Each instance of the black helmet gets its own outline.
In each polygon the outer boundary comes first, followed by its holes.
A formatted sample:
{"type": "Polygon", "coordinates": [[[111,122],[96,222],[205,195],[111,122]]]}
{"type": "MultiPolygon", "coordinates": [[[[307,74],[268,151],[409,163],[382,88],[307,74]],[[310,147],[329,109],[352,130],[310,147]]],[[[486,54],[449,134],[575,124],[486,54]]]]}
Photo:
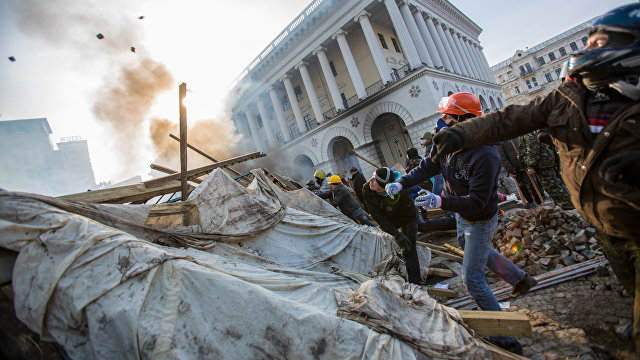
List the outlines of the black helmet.
{"type": "Polygon", "coordinates": [[[568,64],[568,75],[572,76],[587,71],[606,71],[619,74],[637,73],[640,68],[640,3],[633,3],[616,8],[604,14],[594,21],[589,32],[589,36],[597,32],[603,32],[609,35],[610,39],[604,47],[596,49],[576,51],[570,58],[568,64]]]}
{"type": "Polygon", "coordinates": [[[407,149],[406,153],[409,159],[414,158],[419,156],[418,151],[415,147],[411,147],[407,149]]]}

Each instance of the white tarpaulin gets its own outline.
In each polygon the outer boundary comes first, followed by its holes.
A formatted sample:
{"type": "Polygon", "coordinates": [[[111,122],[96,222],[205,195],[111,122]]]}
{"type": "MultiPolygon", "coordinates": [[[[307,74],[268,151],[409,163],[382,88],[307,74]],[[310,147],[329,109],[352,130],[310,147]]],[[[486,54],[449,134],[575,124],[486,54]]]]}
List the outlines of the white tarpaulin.
{"type": "Polygon", "coordinates": [[[17,317],[44,339],[57,341],[73,359],[225,359],[279,359],[358,358],[409,359],[431,357],[456,358],[487,358],[495,355],[462,325],[458,314],[429,298],[425,288],[405,283],[398,275],[377,276],[361,285],[338,272],[365,274],[398,249],[392,237],[374,228],[358,225],[306,190],[283,192],[260,171],[254,169],[255,181],[246,189],[219,170],[215,170],[183,203],[162,205],[157,212],[152,205],[94,205],[30,194],[0,191],[0,247],[17,252],[12,281],[17,317]],[[175,226],[166,226],[166,221],[177,213],[184,222],[175,226]],[[375,325],[357,319],[381,317],[375,325]],[[171,205],[180,210],[172,214],[171,205]]]}

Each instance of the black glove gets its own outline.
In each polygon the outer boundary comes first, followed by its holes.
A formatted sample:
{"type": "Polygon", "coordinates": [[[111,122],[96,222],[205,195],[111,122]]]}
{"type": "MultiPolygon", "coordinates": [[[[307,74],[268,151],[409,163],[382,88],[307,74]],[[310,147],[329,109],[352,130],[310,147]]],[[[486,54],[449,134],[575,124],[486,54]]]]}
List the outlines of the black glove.
{"type": "Polygon", "coordinates": [[[630,151],[606,158],[600,167],[598,173],[605,181],[614,182],[621,182],[631,186],[640,187],[640,151],[630,151]]]}
{"type": "Polygon", "coordinates": [[[411,246],[411,242],[409,239],[406,235],[402,233],[398,233],[395,237],[395,239],[398,244],[402,250],[403,251],[407,251],[411,250],[412,244],[411,246]]]}
{"type": "Polygon", "coordinates": [[[437,164],[443,158],[448,154],[463,148],[464,140],[464,136],[461,130],[454,128],[444,128],[433,137],[433,147],[431,161],[437,164]]]}

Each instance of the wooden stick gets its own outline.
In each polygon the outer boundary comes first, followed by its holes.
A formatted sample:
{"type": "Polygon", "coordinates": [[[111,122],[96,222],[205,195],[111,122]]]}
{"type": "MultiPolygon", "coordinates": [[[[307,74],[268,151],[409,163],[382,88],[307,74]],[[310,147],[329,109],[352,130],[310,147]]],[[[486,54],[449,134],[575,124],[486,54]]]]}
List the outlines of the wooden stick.
{"type": "Polygon", "coordinates": [[[438,250],[432,249],[431,248],[431,253],[440,257],[450,260],[461,262],[463,261],[463,258],[457,255],[450,254],[450,253],[438,250]]]}
{"type": "MultiPolygon", "coordinates": [[[[187,147],[193,150],[199,154],[215,163],[218,163],[219,161],[200,150],[194,146],[190,145],[192,144],[187,143],[187,147]]],[[[228,171],[229,170],[236,175],[234,176],[240,175],[240,173],[230,167],[227,167],[228,171]]],[[[173,134],[169,134],[169,137],[179,142],[181,140],[173,134]]]]}
{"type": "Polygon", "coordinates": [[[183,100],[186,98],[186,83],[182,82],[179,87],[179,114],[180,136],[180,170],[181,192],[181,197],[182,201],[186,200],[188,196],[187,179],[187,169],[188,171],[187,162],[187,118],[186,107],[183,100]]]}
{"type": "MultiPolygon", "coordinates": [[[[541,194],[539,189],[536,183],[531,175],[527,170],[526,168],[525,171],[527,174],[534,188],[539,196],[539,200],[540,199],[543,204],[544,202],[544,198],[541,194]]],[[[513,141],[514,140],[509,140],[517,154],[519,158],[519,150],[518,148],[513,141]]],[[[518,189],[520,189],[519,186],[518,189]]]]}
{"type": "Polygon", "coordinates": [[[464,321],[470,328],[474,330],[477,336],[496,336],[519,337],[531,337],[532,333],[531,324],[529,319],[524,313],[507,311],[488,311],[466,310],[458,310],[464,321]]]}
{"type": "Polygon", "coordinates": [[[445,243],[444,246],[445,247],[449,250],[460,256],[464,257],[464,251],[448,243],[445,243]]]}
{"type": "Polygon", "coordinates": [[[65,199],[90,203],[121,204],[131,202],[146,201],[156,196],[168,194],[177,192],[181,190],[181,182],[174,180],[152,188],[146,188],[142,183],[131,185],[110,188],[60,196],[60,198],[65,199]]]}
{"type": "MultiPolygon", "coordinates": [[[[257,158],[267,156],[263,153],[255,152],[229,159],[213,164],[198,168],[187,171],[187,177],[188,179],[200,177],[201,176],[207,174],[215,169],[228,166],[257,158]]],[[[142,182],[147,188],[157,186],[171,181],[180,179],[180,174],[173,174],[167,176],[142,182]]]]}
{"type": "MultiPolygon", "coordinates": [[[[160,165],[154,164],[150,164],[150,168],[167,174],[175,174],[178,172],[177,171],[160,165]]],[[[189,180],[199,184],[202,183],[202,180],[196,178],[189,180]]]]}
{"type": "Polygon", "coordinates": [[[382,167],[372,162],[364,157],[353,150],[351,150],[350,153],[355,156],[363,160],[371,165],[375,168],[377,169],[382,167]]]}
{"type": "Polygon", "coordinates": [[[428,287],[427,289],[427,293],[431,296],[441,296],[451,298],[456,298],[458,295],[456,291],[449,289],[442,289],[438,288],[428,287]]]}
{"type": "Polygon", "coordinates": [[[427,275],[438,276],[450,278],[454,276],[455,276],[455,274],[452,270],[439,268],[430,267],[428,271],[427,275]]]}

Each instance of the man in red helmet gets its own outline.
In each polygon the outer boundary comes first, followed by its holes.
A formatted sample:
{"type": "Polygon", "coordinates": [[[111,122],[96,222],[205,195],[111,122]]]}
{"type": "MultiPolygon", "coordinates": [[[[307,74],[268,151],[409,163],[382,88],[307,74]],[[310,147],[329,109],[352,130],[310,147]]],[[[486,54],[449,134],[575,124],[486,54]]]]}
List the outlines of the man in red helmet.
{"type": "MultiPolygon", "coordinates": [[[[517,267],[508,259],[491,247],[491,243],[497,227],[498,217],[497,179],[501,168],[501,160],[497,150],[493,146],[483,145],[477,147],[463,150],[435,162],[428,158],[421,161],[420,165],[394,183],[385,185],[385,189],[389,196],[394,196],[402,190],[410,187],[441,172],[444,179],[444,189],[441,196],[425,191],[416,200],[416,205],[429,209],[438,208],[456,213],[457,240],[459,245],[464,251],[463,264],[463,278],[469,294],[474,298],[480,309],[487,311],[502,311],[497,300],[485,278],[485,267],[487,266],[507,282],[513,285],[512,295],[525,294],[537,281],[517,267]]],[[[476,96],[470,93],[461,92],[442,99],[438,111],[447,127],[482,115],[480,102],[476,96]]],[[[512,337],[490,337],[490,341],[501,347],[516,353],[522,354],[522,345],[512,337]]]]}
{"type": "Polygon", "coordinates": [[[562,178],[570,193],[573,204],[580,214],[598,231],[603,250],[614,271],[629,294],[635,294],[633,333],[636,349],[640,351],[640,285],[640,221],[640,77],[640,3],[634,3],[611,10],[593,22],[585,48],[571,55],[567,69],[567,77],[559,87],[544,98],[535,100],[525,105],[511,105],[499,111],[459,124],[435,136],[433,140],[437,154],[433,157],[436,161],[449,153],[526,134],[537,129],[548,128],[560,158],[562,178]]]}

